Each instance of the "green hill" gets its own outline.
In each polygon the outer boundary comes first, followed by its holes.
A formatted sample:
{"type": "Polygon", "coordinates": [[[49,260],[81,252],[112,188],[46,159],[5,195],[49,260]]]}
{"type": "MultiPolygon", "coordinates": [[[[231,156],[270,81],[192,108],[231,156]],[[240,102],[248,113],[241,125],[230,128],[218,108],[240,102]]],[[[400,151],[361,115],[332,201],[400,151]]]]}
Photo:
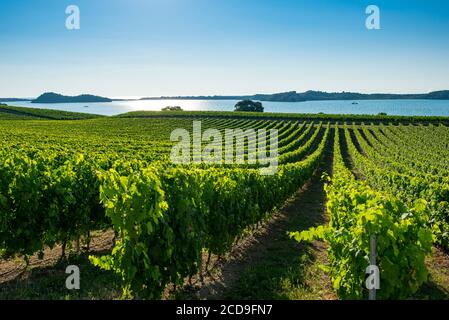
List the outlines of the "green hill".
{"type": "Polygon", "coordinates": [[[97,96],[85,94],[76,96],[65,96],[57,93],[49,92],[50,93],[45,93],[40,96],[34,100],[30,101],[33,103],[83,103],[104,102],[112,102],[112,100],[108,98],[97,96]]]}
{"type": "Polygon", "coordinates": [[[9,106],[8,105],[0,104],[0,120],[16,120],[14,119],[23,120],[43,119],[52,120],[72,120],[89,119],[98,118],[104,116],[91,114],[71,112],[55,110],[45,109],[30,108],[9,106]]]}

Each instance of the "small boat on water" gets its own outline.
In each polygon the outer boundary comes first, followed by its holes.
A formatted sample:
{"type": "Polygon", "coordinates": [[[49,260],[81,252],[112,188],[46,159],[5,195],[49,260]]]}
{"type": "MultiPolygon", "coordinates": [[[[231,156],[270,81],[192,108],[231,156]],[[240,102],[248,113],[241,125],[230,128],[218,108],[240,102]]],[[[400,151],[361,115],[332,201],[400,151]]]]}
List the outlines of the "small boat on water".
{"type": "Polygon", "coordinates": [[[352,105],[358,105],[360,103],[356,102],[352,102],[352,105]]]}

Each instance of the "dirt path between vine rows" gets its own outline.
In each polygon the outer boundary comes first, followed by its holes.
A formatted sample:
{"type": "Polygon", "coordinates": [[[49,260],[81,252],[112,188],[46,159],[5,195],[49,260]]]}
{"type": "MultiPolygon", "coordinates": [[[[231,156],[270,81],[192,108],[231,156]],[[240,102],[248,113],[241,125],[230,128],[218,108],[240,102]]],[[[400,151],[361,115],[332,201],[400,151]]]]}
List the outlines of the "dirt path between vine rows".
{"type": "MultiPolygon", "coordinates": [[[[59,261],[61,257],[61,245],[58,245],[53,248],[46,248],[44,251],[44,258],[40,260],[37,253],[30,257],[30,262],[27,269],[23,258],[19,257],[11,259],[0,260],[0,284],[17,279],[26,279],[32,274],[33,270],[36,271],[37,269],[50,268],[56,265],[59,261]]],[[[97,254],[110,251],[112,247],[113,233],[112,229],[104,232],[97,232],[92,238],[88,254],[97,254]]],[[[73,253],[73,248],[68,250],[67,254],[73,253]]]]}

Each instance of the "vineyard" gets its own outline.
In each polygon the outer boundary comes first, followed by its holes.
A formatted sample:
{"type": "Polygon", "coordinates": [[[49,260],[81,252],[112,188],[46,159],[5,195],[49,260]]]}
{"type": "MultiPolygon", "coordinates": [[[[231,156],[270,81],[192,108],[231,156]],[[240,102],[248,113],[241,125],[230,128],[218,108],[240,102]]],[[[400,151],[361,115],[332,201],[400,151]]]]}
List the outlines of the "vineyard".
{"type": "MultiPolygon", "coordinates": [[[[380,299],[412,298],[428,285],[433,273],[428,264],[436,250],[444,258],[449,247],[449,128],[444,124],[446,120],[396,117],[316,116],[287,115],[274,117],[227,113],[131,113],[115,117],[98,117],[76,114],[26,110],[9,107],[0,113],[0,256],[5,266],[21,259],[28,270],[33,256],[43,260],[51,248],[60,248],[60,264],[72,259],[71,254],[89,256],[90,271],[114,275],[113,285],[120,298],[160,299],[167,296],[167,290],[175,292],[191,285],[193,278],[202,283],[214,265],[210,262],[226,259],[238,243],[270,224],[287,201],[297,196],[298,190],[323,183],[326,210],[320,213],[326,221],[309,225],[288,225],[281,236],[297,250],[314,243],[323,243],[326,258],[322,261],[334,295],[342,299],[367,299],[368,291],[365,287],[365,269],[369,265],[370,237],[376,236],[381,288],[377,293],[380,299]],[[247,163],[197,164],[175,164],[169,159],[176,142],[170,140],[171,133],[179,128],[192,132],[193,121],[201,121],[202,130],[217,129],[223,133],[228,129],[266,129],[270,139],[270,129],[278,130],[278,169],[274,175],[262,175],[257,165],[247,163]],[[96,235],[111,233],[111,248],[100,254],[92,254],[89,248],[96,235]]],[[[1,277],[10,271],[4,271],[0,262],[0,290],[14,295],[13,280],[2,281],[1,277]]],[[[234,146],[246,150],[253,141],[240,134],[235,137],[234,146]]],[[[448,292],[446,273],[439,277],[440,291],[448,292]]],[[[261,278],[254,278],[252,284],[260,286],[261,278]]],[[[95,293],[89,293],[89,298],[96,298],[95,293]]],[[[202,150],[209,142],[202,141],[202,150]]],[[[270,143],[266,151],[273,151],[270,143]]]]}

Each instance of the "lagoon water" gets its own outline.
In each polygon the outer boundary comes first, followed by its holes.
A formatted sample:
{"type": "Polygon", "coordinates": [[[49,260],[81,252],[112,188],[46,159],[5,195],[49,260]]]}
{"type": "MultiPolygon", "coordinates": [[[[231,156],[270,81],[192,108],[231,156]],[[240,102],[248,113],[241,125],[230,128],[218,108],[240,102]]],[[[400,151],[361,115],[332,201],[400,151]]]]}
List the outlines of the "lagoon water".
{"type": "MultiPolygon", "coordinates": [[[[449,100],[363,100],[359,101],[349,100],[351,101],[344,100],[340,101],[318,101],[296,102],[262,102],[266,112],[291,113],[312,113],[339,114],[378,114],[382,112],[391,115],[435,116],[449,116],[449,100]]],[[[28,101],[10,102],[9,105],[38,108],[43,108],[106,115],[116,115],[132,111],[139,111],[143,110],[152,111],[158,111],[167,106],[179,106],[188,111],[233,111],[235,104],[239,101],[233,100],[150,100],[142,101],[130,100],[128,101],[114,101],[110,103],[75,103],[53,104],[35,104],[28,101]]]]}

